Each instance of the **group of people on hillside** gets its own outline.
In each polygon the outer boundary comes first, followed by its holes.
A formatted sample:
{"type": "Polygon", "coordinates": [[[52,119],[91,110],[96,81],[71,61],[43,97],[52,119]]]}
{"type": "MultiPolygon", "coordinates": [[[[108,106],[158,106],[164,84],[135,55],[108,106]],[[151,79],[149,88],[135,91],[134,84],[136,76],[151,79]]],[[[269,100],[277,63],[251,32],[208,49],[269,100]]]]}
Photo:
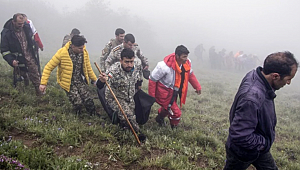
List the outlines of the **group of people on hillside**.
{"type": "Polygon", "coordinates": [[[246,54],[242,51],[238,51],[238,52],[234,54],[232,50],[228,53],[226,53],[226,51],[224,48],[220,51],[217,53],[214,46],[212,46],[209,50],[209,56],[211,67],[211,68],[216,69],[225,69],[239,71],[248,71],[254,68],[261,63],[257,55],[251,54],[246,54]]]}
{"type": "MultiPolygon", "coordinates": [[[[53,69],[57,67],[57,82],[66,93],[77,114],[81,114],[82,106],[84,106],[90,115],[98,115],[92,98],[87,89],[89,83],[94,84],[98,90],[102,90],[104,94],[102,105],[114,114],[120,126],[128,128],[127,117],[135,132],[144,137],[135,116],[136,103],[135,95],[141,91],[141,87],[144,80],[149,80],[148,87],[148,95],[161,106],[155,119],[160,126],[166,126],[165,117],[168,117],[172,129],[176,129],[181,119],[181,108],[183,103],[185,105],[189,81],[199,96],[201,92],[201,86],[192,70],[192,61],[188,58],[189,50],[183,45],[177,46],[174,53],[168,55],[156,65],[152,72],[149,71],[149,62],[135,42],[135,37],[131,34],[125,34],[125,30],[118,28],[115,32],[115,38],[110,40],[103,49],[100,58],[100,68],[102,72],[97,78],[92,69],[88,52],[85,46],[87,42],[78,29],[73,29],[70,35],[65,36],[62,46],[45,66],[41,76],[38,70],[39,65],[37,45],[39,41],[35,38],[36,32],[31,21],[23,14],[17,13],[9,20],[5,24],[1,34],[1,53],[8,64],[15,68],[20,67],[22,77],[28,82],[24,85],[29,85],[28,78],[33,82],[37,96],[43,95],[46,90],[48,80],[53,69]],[[124,111],[126,116],[122,114],[114,95],[118,100],[124,111]],[[110,93],[109,86],[114,93],[110,93]]],[[[259,67],[246,74],[240,86],[230,111],[230,122],[229,133],[226,145],[226,164],[224,169],[246,169],[252,164],[258,169],[278,169],[270,152],[275,136],[276,117],[274,103],[275,91],[290,83],[297,71],[298,63],[291,52],[279,52],[270,54],[265,60],[263,67],[259,67]]],[[[44,48],[39,46],[42,51],[44,48]]]]}
{"type": "MultiPolygon", "coordinates": [[[[234,54],[233,51],[231,51],[227,53],[225,48],[224,50],[224,47],[221,51],[217,52],[215,48],[215,46],[213,46],[209,48],[208,55],[211,69],[223,69],[239,71],[248,71],[254,68],[258,65],[262,63],[261,62],[257,55],[253,54],[246,54],[242,51],[239,51],[234,54]]],[[[194,53],[197,59],[203,61],[203,52],[205,52],[205,50],[203,46],[203,44],[201,44],[195,47],[194,53]]]]}
{"type": "Polygon", "coordinates": [[[76,28],[72,30],[70,34],[64,37],[62,46],[45,66],[41,75],[37,70],[39,63],[36,56],[36,42],[31,39],[33,31],[29,30],[29,25],[25,20],[24,14],[17,13],[6,23],[1,35],[1,51],[5,60],[13,67],[18,67],[23,63],[22,74],[34,74],[35,76],[33,83],[35,87],[37,96],[44,94],[46,90],[49,77],[53,69],[57,67],[57,82],[66,93],[73,106],[76,113],[80,115],[83,105],[90,115],[98,115],[92,98],[88,91],[87,86],[90,82],[100,89],[106,88],[105,93],[105,101],[104,105],[114,112],[118,119],[121,127],[128,126],[124,116],[120,111],[117,104],[109,90],[105,86],[106,81],[113,91],[134,128],[135,132],[140,132],[140,128],[136,121],[134,111],[135,107],[134,96],[141,88],[143,80],[150,78],[149,89],[149,94],[153,98],[162,106],[159,110],[156,120],[160,125],[165,125],[164,118],[168,116],[172,128],[176,127],[180,121],[181,113],[180,109],[176,103],[177,98],[180,97],[180,103],[185,103],[188,84],[186,83],[191,82],[199,95],[201,92],[201,87],[191,68],[191,62],[188,58],[189,51],[185,46],[181,45],[177,47],[174,53],[166,57],[164,61],[155,68],[150,75],[148,59],[145,57],[135,41],[135,37],[131,34],[125,34],[125,30],[118,28],[115,32],[115,38],[110,40],[102,51],[100,59],[100,66],[102,73],[97,77],[92,69],[88,53],[85,47],[87,42],[84,36],[80,35],[80,31],[76,28]],[[24,34],[23,39],[17,39],[19,34],[24,34]],[[22,48],[18,47],[25,46],[22,48]]]}

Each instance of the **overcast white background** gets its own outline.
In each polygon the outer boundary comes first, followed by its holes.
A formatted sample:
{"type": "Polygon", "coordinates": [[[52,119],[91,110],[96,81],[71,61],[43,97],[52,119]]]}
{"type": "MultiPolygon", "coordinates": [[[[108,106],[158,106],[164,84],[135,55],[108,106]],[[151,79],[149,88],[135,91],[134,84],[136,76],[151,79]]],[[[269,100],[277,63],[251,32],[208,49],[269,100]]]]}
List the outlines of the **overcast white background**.
{"type": "MultiPolygon", "coordinates": [[[[299,9],[300,1],[294,0],[281,1],[279,0],[125,0],[112,0],[114,1],[103,0],[113,10],[121,13],[127,11],[132,15],[144,18],[150,25],[155,34],[150,36],[155,36],[158,42],[166,48],[173,49],[179,44],[184,44],[192,50],[197,44],[202,43],[206,49],[213,45],[216,47],[217,51],[223,48],[227,49],[227,52],[232,51],[243,50],[247,53],[254,53],[263,58],[271,52],[289,50],[297,56],[300,55],[299,45],[300,31],[299,9]]],[[[78,0],[52,0],[48,2],[61,11],[72,11],[85,5],[86,1],[78,0]]]]}

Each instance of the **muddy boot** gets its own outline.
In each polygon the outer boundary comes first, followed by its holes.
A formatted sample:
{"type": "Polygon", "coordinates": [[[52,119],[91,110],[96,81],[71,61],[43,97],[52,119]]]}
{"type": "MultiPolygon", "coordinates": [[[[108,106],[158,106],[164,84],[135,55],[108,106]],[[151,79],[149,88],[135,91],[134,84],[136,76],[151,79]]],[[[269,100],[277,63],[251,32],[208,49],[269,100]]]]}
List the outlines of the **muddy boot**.
{"type": "Polygon", "coordinates": [[[101,115],[97,113],[95,109],[87,109],[88,112],[90,116],[99,116],[101,115]]]}
{"type": "Polygon", "coordinates": [[[86,109],[90,116],[100,116],[96,111],[96,109],[94,103],[92,99],[88,99],[88,100],[84,102],[84,105],[86,109]]]}
{"type": "Polygon", "coordinates": [[[144,133],[139,133],[138,136],[139,140],[141,143],[145,143],[146,139],[147,139],[146,135],[142,134],[144,133]]]}
{"type": "Polygon", "coordinates": [[[159,125],[164,127],[165,125],[166,127],[166,122],[164,121],[164,117],[161,116],[161,114],[158,114],[155,119],[156,121],[159,125]]]}
{"type": "Polygon", "coordinates": [[[126,130],[130,129],[130,128],[126,120],[120,120],[119,125],[119,126],[122,130],[126,130]]]}
{"type": "Polygon", "coordinates": [[[74,108],[75,113],[77,116],[81,115],[81,107],[78,107],[74,108]]]}

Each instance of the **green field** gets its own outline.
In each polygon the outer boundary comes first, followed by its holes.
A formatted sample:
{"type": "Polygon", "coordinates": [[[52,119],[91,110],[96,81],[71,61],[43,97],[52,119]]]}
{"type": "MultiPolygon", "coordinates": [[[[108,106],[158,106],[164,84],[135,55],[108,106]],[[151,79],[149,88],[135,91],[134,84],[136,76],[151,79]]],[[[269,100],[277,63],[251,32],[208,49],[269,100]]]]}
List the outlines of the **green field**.
{"type": "MultiPolygon", "coordinates": [[[[56,82],[56,72],[53,72],[48,85],[47,94],[38,99],[32,86],[24,88],[21,83],[16,90],[12,86],[12,69],[1,57],[0,62],[0,138],[0,154],[18,161],[27,168],[34,169],[48,169],[52,170],[71,169],[138,169],[155,170],[162,169],[175,170],[179,169],[190,170],[200,169],[217,170],[222,169],[225,163],[225,150],[224,145],[228,134],[229,120],[228,122],[229,111],[236,92],[244,73],[220,70],[212,70],[202,65],[193,64],[195,73],[202,86],[202,93],[199,97],[190,86],[186,105],[182,109],[182,118],[178,128],[173,130],[169,127],[159,127],[154,119],[159,107],[156,103],[152,109],[149,121],[141,127],[147,137],[146,143],[139,147],[131,131],[121,129],[117,126],[111,124],[107,116],[103,111],[98,99],[94,100],[101,116],[90,117],[85,110],[82,115],[77,116],[72,112],[72,108],[65,93],[56,82]]],[[[279,168],[290,170],[300,169],[300,90],[296,87],[299,82],[297,75],[292,84],[277,92],[276,102],[277,118],[276,139],[271,151],[279,168]]],[[[14,168],[12,164],[0,162],[0,169],[14,168]]],[[[90,90],[96,98],[96,87],[90,86],[90,90]]],[[[147,92],[147,82],[144,80],[143,89],[147,92]]],[[[157,63],[151,63],[153,67],[157,63]]]]}

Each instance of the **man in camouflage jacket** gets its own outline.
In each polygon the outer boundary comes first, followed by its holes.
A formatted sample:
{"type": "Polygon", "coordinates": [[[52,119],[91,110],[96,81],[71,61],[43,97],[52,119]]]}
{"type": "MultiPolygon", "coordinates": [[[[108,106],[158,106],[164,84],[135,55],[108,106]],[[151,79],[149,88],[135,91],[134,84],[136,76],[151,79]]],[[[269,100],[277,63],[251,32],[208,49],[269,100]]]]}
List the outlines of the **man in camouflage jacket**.
{"type": "MultiPolygon", "coordinates": [[[[140,71],[142,76],[143,74],[143,70],[148,70],[149,65],[148,63],[148,59],[144,56],[142,52],[137,45],[133,45],[135,44],[135,39],[133,35],[131,34],[126,34],[123,43],[117,46],[111,51],[109,55],[105,61],[105,65],[106,71],[115,63],[119,61],[121,57],[120,56],[122,50],[125,49],[131,49],[134,51],[135,57],[135,65],[136,69],[140,71]]],[[[142,80],[142,77],[141,78],[142,80]]]]}
{"type": "Polygon", "coordinates": [[[71,42],[72,37],[75,35],[79,35],[80,33],[80,31],[76,28],[74,28],[69,35],[65,35],[63,40],[62,47],[64,47],[70,40],[71,42]]]}
{"type": "Polygon", "coordinates": [[[106,70],[105,65],[105,61],[112,50],[114,48],[119,45],[123,43],[125,34],[125,32],[122,28],[118,28],[117,30],[116,28],[115,34],[116,38],[114,39],[112,39],[107,43],[102,51],[102,55],[100,57],[100,68],[102,72],[105,72],[106,70]]]}
{"type": "MultiPolygon", "coordinates": [[[[115,95],[118,100],[135,131],[138,133],[140,129],[136,121],[135,112],[134,114],[135,103],[133,98],[136,91],[136,89],[140,88],[142,84],[140,72],[136,68],[134,63],[135,57],[134,52],[130,49],[123,49],[121,53],[121,58],[120,62],[117,62],[110,67],[107,71],[107,77],[105,73],[100,74],[97,83],[97,88],[102,89],[106,81],[108,81],[108,83],[115,95]]],[[[118,117],[120,120],[120,127],[128,127],[126,120],[120,110],[117,103],[107,87],[105,93],[106,104],[115,112],[117,112],[118,117]]]]}

